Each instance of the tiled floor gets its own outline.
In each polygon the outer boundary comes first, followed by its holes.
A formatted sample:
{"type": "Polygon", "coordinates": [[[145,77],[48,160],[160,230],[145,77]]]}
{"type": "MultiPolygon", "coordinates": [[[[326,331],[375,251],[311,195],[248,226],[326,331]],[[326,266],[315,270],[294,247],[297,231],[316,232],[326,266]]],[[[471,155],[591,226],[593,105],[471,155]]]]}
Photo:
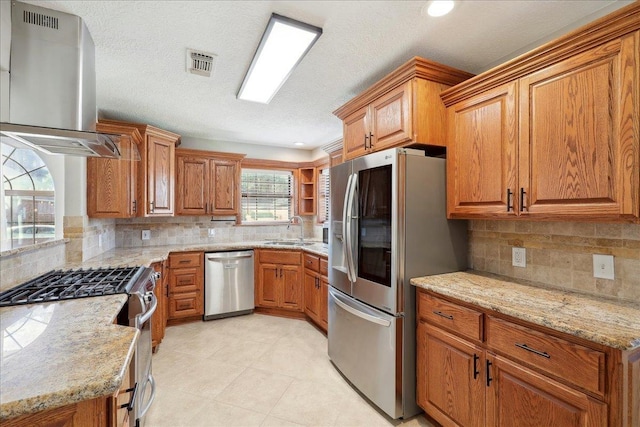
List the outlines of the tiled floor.
{"type": "Polygon", "coordinates": [[[146,427],[208,426],[346,426],[350,427],[390,426],[433,427],[422,415],[403,422],[390,420],[377,411],[344,380],[328,360],[326,337],[306,321],[253,314],[244,316],[212,321],[191,323],[167,328],[165,338],[153,359],[153,372],[158,386],[156,399],[147,416],[146,427]]]}

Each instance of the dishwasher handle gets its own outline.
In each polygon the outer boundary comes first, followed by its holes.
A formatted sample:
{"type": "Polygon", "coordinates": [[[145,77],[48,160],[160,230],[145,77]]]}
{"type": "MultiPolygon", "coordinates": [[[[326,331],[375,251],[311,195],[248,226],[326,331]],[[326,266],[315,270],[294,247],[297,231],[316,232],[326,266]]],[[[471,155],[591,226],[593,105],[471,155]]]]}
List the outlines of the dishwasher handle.
{"type": "Polygon", "coordinates": [[[231,260],[238,259],[249,258],[253,257],[253,250],[249,251],[224,252],[205,253],[207,260],[213,261],[226,260],[231,260]]]}

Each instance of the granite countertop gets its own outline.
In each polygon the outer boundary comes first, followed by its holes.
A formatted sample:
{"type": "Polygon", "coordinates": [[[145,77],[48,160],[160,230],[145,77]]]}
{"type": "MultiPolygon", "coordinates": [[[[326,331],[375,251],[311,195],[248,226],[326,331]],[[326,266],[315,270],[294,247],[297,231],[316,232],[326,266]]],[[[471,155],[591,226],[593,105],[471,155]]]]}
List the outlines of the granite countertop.
{"type": "Polygon", "coordinates": [[[632,350],[640,347],[640,305],[636,302],[612,299],[582,294],[575,292],[546,287],[533,282],[508,278],[487,273],[468,271],[414,278],[410,280],[413,285],[446,296],[552,329],[621,350],[632,350]]]}
{"type": "Polygon", "coordinates": [[[139,332],[135,328],[113,324],[114,320],[127,299],[125,294],[86,298],[41,304],[32,304],[0,308],[0,326],[3,331],[0,359],[0,421],[19,416],[113,394],[120,387],[124,375],[133,355],[139,332]]]}
{"type": "Polygon", "coordinates": [[[304,246],[294,245],[277,245],[263,241],[254,241],[254,242],[175,245],[142,247],[130,248],[116,248],[83,262],[72,262],[65,264],[64,268],[84,268],[138,266],[148,266],[155,262],[161,262],[168,258],[170,252],[194,251],[215,252],[248,249],[254,249],[263,248],[285,250],[300,250],[321,256],[328,256],[328,248],[326,244],[315,242],[304,246]]]}

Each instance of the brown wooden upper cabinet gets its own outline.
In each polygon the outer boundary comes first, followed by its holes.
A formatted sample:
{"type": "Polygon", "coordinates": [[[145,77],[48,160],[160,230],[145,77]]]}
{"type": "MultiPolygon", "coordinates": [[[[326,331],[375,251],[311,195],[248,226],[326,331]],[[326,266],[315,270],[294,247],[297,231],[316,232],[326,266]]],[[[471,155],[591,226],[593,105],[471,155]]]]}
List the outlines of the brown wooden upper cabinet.
{"type": "Polygon", "coordinates": [[[316,208],[317,180],[315,167],[302,167],[298,169],[299,182],[298,203],[298,214],[303,215],[315,215],[317,211],[316,208]]]}
{"type": "Polygon", "coordinates": [[[177,175],[176,214],[181,215],[238,215],[240,203],[240,175],[241,171],[240,162],[245,156],[244,154],[223,153],[185,149],[176,149],[177,175]]]}
{"type": "Polygon", "coordinates": [[[91,157],[87,159],[87,216],[95,218],[130,218],[138,215],[138,197],[137,192],[139,156],[139,148],[142,144],[142,137],[137,129],[129,126],[110,124],[99,122],[96,126],[96,131],[121,135],[119,146],[121,154],[121,159],[112,159],[91,157]]]}
{"type": "Polygon", "coordinates": [[[446,145],[445,128],[445,108],[439,96],[442,90],[470,78],[471,74],[418,57],[414,57],[387,76],[334,112],[343,122],[343,159],[348,160],[372,152],[388,148],[418,143],[427,145],[442,146],[446,145]]]}
{"type": "Polygon", "coordinates": [[[635,3],[607,17],[518,58],[443,92],[442,97],[447,108],[448,127],[447,178],[448,217],[453,218],[498,218],[579,219],[634,222],[640,217],[640,113],[638,96],[640,85],[638,64],[640,60],[640,3],[635,3]]]}
{"type": "Polygon", "coordinates": [[[142,137],[142,143],[139,147],[140,157],[138,164],[137,216],[151,217],[156,216],[173,216],[174,212],[175,170],[175,148],[180,142],[180,136],[174,133],[144,124],[122,122],[110,120],[100,120],[105,125],[124,126],[137,129],[142,137]]]}

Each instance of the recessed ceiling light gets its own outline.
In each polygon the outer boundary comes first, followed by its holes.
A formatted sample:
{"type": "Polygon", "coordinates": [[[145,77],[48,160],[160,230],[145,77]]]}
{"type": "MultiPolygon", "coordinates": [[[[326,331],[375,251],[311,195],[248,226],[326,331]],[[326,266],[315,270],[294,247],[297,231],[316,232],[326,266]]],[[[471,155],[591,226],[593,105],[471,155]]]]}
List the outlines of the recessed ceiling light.
{"type": "Polygon", "coordinates": [[[237,95],[238,99],[268,104],[276,93],[322,33],[323,29],[276,14],[272,14],[253,59],[237,95]]]}
{"type": "Polygon", "coordinates": [[[302,142],[295,142],[294,145],[298,146],[302,146],[305,144],[302,142]]]}
{"type": "Polygon", "coordinates": [[[454,0],[434,0],[430,2],[428,7],[427,12],[430,16],[434,17],[438,17],[443,16],[449,13],[453,9],[454,5],[454,0]]]}

